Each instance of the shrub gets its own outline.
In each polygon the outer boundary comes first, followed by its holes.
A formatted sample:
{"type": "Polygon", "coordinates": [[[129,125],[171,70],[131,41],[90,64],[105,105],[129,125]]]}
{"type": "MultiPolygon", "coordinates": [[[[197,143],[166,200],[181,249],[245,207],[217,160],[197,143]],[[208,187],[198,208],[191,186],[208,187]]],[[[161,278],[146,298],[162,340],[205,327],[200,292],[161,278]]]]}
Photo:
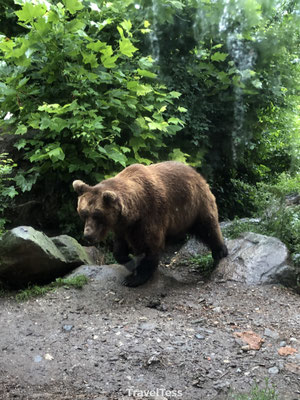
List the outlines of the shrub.
{"type": "Polygon", "coordinates": [[[0,236],[3,232],[6,221],[4,214],[5,209],[10,205],[11,199],[17,195],[17,190],[16,192],[15,186],[11,177],[11,174],[16,165],[9,157],[8,159],[8,154],[2,153],[0,156],[0,216],[0,236]]]}
{"type": "MultiPolygon", "coordinates": [[[[86,1],[85,6],[78,0],[65,0],[61,2],[30,2],[20,0],[20,10],[16,12],[18,22],[27,32],[13,38],[0,35],[0,55],[2,59],[0,66],[0,126],[3,131],[19,136],[16,147],[27,161],[25,171],[20,170],[16,177],[16,182],[22,191],[29,190],[36,184],[41,186],[40,192],[61,184],[55,191],[61,193],[61,204],[67,204],[63,197],[71,188],[70,184],[74,178],[86,179],[93,184],[125,166],[137,162],[148,164],[153,161],[175,155],[165,144],[166,137],[173,137],[184,123],[176,116],[167,114],[168,107],[181,95],[175,91],[168,92],[157,80],[157,75],[152,71],[153,59],[149,56],[142,56],[138,49],[137,32],[142,35],[149,31],[147,21],[143,21],[142,26],[134,26],[124,15],[131,2],[116,1],[112,3],[104,3],[101,9],[94,3],[86,1]]],[[[69,215],[66,219],[69,207],[63,211],[66,220],[73,220],[69,215]]]]}

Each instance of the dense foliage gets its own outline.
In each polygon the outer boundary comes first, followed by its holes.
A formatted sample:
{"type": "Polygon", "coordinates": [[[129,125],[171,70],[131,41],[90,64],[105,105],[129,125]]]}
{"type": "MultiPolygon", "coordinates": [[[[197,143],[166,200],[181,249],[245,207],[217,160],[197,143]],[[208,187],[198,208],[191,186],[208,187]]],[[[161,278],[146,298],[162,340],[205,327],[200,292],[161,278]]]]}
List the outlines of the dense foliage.
{"type": "Polygon", "coordinates": [[[182,93],[180,103],[188,110],[184,117],[185,127],[177,139],[182,151],[190,155],[188,162],[200,167],[212,184],[217,194],[222,215],[230,217],[255,211],[252,204],[244,194],[244,183],[253,185],[258,181],[273,180],[282,172],[293,168],[294,173],[299,167],[299,99],[299,55],[300,45],[299,2],[263,1],[187,1],[154,1],[150,7],[148,2],[143,2],[144,11],[155,26],[155,32],[148,46],[154,48],[161,77],[170,89],[175,89],[182,93]]]}
{"type": "Polygon", "coordinates": [[[284,173],[279,178],[276,184],[259,183],[257,188],[252,188],[252,200],[255,205],[257,210],[256,219],[236,219],[233,224],[223,230],[223,234],[228,238],[237,238],[242,232],[254,232],[279,238],[282,242],[286,244],[290,252],[292,261],[296,266],[300,267],[300,207],[299,200],[292,204],[291,199],[298,198],[300,185],[300,173],[293,178],[284,173]]]}
{"type": "Polygon", "coordinates": [[[12,160],[8,158],[8,154],[2,153],[0,156],[0,235],[2,234],[6,221],[4,217],[4,212],[8,205],[8,199],[14,198],[17,193],[12,181],[11,175],[14,167],[16,167],[12,160]]]}
{"type": "Polygon", "coordinates": [[[208,180],[216,194],[222,218],[251,215],[259,209],[256,200],[258,182],[273,184],[284,171],[296,177],[300,167],[299,102],[300,72],[299,52],[300,36],[300,10],[298,1],[264,0],[213,1],[209,0],[116,0],[112,2],[81,0],[45,1],[5,0],[0,8],[2,35],[0,41],[0,130],[14,136],[17,166],[14,180],[17,192],[49,193],[48,199],[58,193],[59,216],[58,221],[66,232],[74,209],[70,186],[71,180],[79,178],[94,183],[135,162],[147,163],[168,159],[186,161],[200,170],[208,180]]]}
{"type": "Polygon", "coordinates": [[[161,84],[157,83],[156,76],[151,70],[152,58],[139,55],[132,32],[132,24],[129,20],[121,19],[121,11],[111,6],[100,13],[98,7],[92,4],[87,9],[77,0],[73,0],[55,5],[36,4],[25,2],[21,10],[16,12],[20,23],[28,29],[28,33],[12,39],[3,37],[0,47],[3,53],[5,62],[1,67],[2,118],[9,113],[12,117],[5,120],[2,126],[11,126],[16,135],[20,135],[20,139],[16,145],[17,149],[26,149],[25,157],[34,165],[30,173],[37,175],[55,172],[56,178],[66,180],[66,174],[88,175],[97,180],[117,169],[119,164],[124,167],[129,163],[138,162],[149,163],[158,158],[164,146],[164,137],[175,134],[181,121],[177,118],[165,118],[165,111],[173,99],[181,95],[175,91],[168,93],[161,84]]]}

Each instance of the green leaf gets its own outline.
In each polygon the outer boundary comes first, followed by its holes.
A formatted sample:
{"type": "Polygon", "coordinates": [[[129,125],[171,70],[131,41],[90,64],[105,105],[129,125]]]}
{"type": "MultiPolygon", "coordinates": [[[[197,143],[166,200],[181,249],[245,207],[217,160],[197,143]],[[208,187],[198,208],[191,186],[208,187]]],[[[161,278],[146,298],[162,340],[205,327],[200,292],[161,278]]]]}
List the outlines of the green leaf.
{"type": "Polygon", "coordinates": [[[84,63],[86,64],[90,64],[92,68],[96,68],[98,65],[97,58],[95,54],[93,53],[88,53],[82,52],[83,60],[84,63]]]}
{"type": "Polygon", "coordinates": [[[54,163],[65,159],[65,155],[61,147],[60,146],[51,150],[47,153],[52,162],[54,163]]]}
{"type": "MultiPolygon", "coordinates": [[[[102,42],[99,40],[98,40],[95,42],[89,43],[86,47],[96,52],[103,51],[105,52],[106,48],[109,47],[106,43],[102,42]]],[[[110,56],[113,52],[112,49],[110,46],[111,51],[110,56]]]]}
{"type": "Polygon", "coordinates": [[[82,4],[79,0],[63,0],[64,5],[65,3],[66,8],[72,15],[76,13],[77,11],[82,10],[84,6],[82,4]]]}
{"type": "Polygon", "coordinates": [[[129,57],[132,57],[134,52],[135,52],[139,49],[135,47],[128,38],[121,38],[123,39],[119,40],[120,52],[125,55],[129,57]]]}
{"type": "Polygon", "coordinates": [[[181,93],[176,91],[172,91],[168,94],[173,98],[179,98],[181,95],[181,93]]]}
{"type": "Polygon", "coordinates": [[[81,20],[77,19],[73,19],[73,20],[65,24],[66,30],[67,31],[71,33],[74,33],[84,29],[85,25],[85,23],[81,20]]]}
{"type": "Polygon", "coordinates": [[[104,67],[107,68],[113,68],[117,65],[115,63],[118,58],[118,56],[117,55],[112,57],[107,55],[103,56],[101,56],[101,61],[104,67]]]}
{"type": "Polygon", "coordinates": [[[120,25],[122,26],[125,31],[129,32],[131,30],[132,26],[132,24],[130,20],[124,20],[120,25]]]}
{"type": "Polygon", "coordinates": [[[44,15],[47,11],[47,9],[45,5],[41,4],[33,4],[30,2],[25,2],[27,3],[23,4],[22,9],[19,11],[15,12],[15,13],[18,17],[20,21],[24,21],[25,23],[32,22],[37,18],[38,18],[44,15]]]}
{"type": "Polygon", "coordinates": [[[124,167],[126,167],[127,157],[123,154],[121,152],[116,145],[110,144],[112,145],[105,145],[104,148],[107,153],[108,157],[114,161],[115,162],[120,164],[124,167]]]}
{"type": "Polygon", "coordinates": [[[157,122],[153,121],[148,124],[150,130],[157,130],[167,132],[167,128],[168,126],[167,122],[163,121],[161,122],[157,122]]]}
{"type": "Polygon", "coordinates": [[[224,44],[218,44],[214,46],[213,45],[212,49],[216,49],[220,48],[224,46],[224,44]]]}
{"type": "Polygon", "coordinates": [[[218,52],[214,53],[211,57],[211,60],[214,61],[220,62],[218,61],[223,61],[228,57],[228,53],[225,53],[218,52]]]}
{"type": "Polygon", "coordinates": [[[23,135],[24,134],[27,132],[27,127],[25,125],[21,124],[21,126],[20,124],[15,132],[15,134],[23,135]]]}
{"type": "Polygon", "coordinates": [[[41,111],[45,111],[49,113],[59,113],[59,112],[61,108],[60,104],[57,103],[51,104],[44,103],[43,105],[38,107],[38,110],[41,111]]]}
{"type": "Polygon", "coordinates": [[[26,139],[22,139],[20,140],[14,144],[14,148],[15,147],[19,150],[25,147],[27,143],[27,140],[26,139]]]}
{"type": "Polygon", "coordinates": [[[30,79],[25,77],[20,80],[18,86],[17,84],[17,89],[19,89],[25,85],[29,80],[30,79]]]}
{"type": "Polygon", "coordinates": [[[139,59],[138,63],[141,69],[145,69],[150,68],[153,66],[153,62],[154,62],[152,58],[150,57],[152,56],[147,56],[149,57],[143,57],[139,59]]]}
{"type": "Polygon", "coordinates": [[[148,85],[145,85],[141,84],[137,81],[129,81],[127,84],[127,88],[132,91],[137,92],[135,93],[139,96],[144,96],[149,93],[153,91],[153,90],[152,86],[148,85]]]}
{"type": "Polygon", "coordinates": [[[156,74],[144,69],[137,69],[137,73],[141,76],[149,78],[156,78],[157,76],[157,74],[156,74]]]}
{"type": "Polygon", "coordinates": [[[118,56],[117,55],[113,56],[113,51],[112,46],[108,45],[110,46],[105,46],[105,48],[104,49],[100,49],[100,51],[103,55],[101,57],[101,61],[104,67],[107,68],[113,68],[117,65],[115,63],[118,58],[118,56]]]}
{"type": "Polygon", "coordinates": [[[168,119],[168,123],[171,124],[179,125],[184,126],[184,125],[183,121],[178,118],[172,117],[168,119]]]}
{"type": "Polygon", "coordinates": [[[180,162],[186,163],[187,159],[190,156],[187,154],[182,152],[179,148],[175,148],[169,155],[169,158],[172,160],[180,162]]]}
{"type": "Polygon", "coordinates": [[[14,182],[15,180],[17,186],[23,191],[21,192],[30,191],[33,185],[35,184],[38,177],[38,173],[35,173],[28,175],[25,176],[24,170],[23,172],[21,169],[14,179],[14,182]]]}
{"type": "Polygon", "coordinates": [[[185,112],[189,111],[185,108],[180,106],[177,108],[179,112],[187,113],[185,112]]]}
{"type": "Polygon", "coordinates": [[[262,82],[258,79],[255,80],[251,82],[254,87],[258,89],[262,89],[262,82]]]}

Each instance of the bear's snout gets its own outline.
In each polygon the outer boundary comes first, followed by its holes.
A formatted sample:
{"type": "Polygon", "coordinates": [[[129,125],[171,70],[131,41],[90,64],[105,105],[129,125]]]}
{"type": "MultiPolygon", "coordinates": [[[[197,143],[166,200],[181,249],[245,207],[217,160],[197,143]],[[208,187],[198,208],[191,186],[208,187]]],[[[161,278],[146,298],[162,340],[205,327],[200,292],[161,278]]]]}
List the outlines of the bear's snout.
{"type": "Polygon", "coordinates": [[[83,236],[86,241],[90,243],[94,243],[95,241],[95,236],[93,230],[89,227],[85,227],[83,236]]]}

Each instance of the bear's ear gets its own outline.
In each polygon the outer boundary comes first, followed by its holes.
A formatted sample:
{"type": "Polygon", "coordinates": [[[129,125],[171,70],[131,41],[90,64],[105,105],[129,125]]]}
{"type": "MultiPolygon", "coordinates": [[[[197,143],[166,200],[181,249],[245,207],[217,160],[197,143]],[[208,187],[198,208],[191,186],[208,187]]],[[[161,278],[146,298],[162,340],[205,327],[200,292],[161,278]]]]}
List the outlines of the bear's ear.
{"type": "Polygon", "coordinates": [[[107,206],[114,204],[117,201],[118,197],[116,193],[112,191],[107,190],[105,191],[104,191],[102,195],[104,204],[107,206]]]}
{"type": "Polygon", "coordinates": [[[73,183],[73,187],[75,191],[79,196],[88,191],[90,187],[82,181],[80,180],[75,180],[73,183]]]}

